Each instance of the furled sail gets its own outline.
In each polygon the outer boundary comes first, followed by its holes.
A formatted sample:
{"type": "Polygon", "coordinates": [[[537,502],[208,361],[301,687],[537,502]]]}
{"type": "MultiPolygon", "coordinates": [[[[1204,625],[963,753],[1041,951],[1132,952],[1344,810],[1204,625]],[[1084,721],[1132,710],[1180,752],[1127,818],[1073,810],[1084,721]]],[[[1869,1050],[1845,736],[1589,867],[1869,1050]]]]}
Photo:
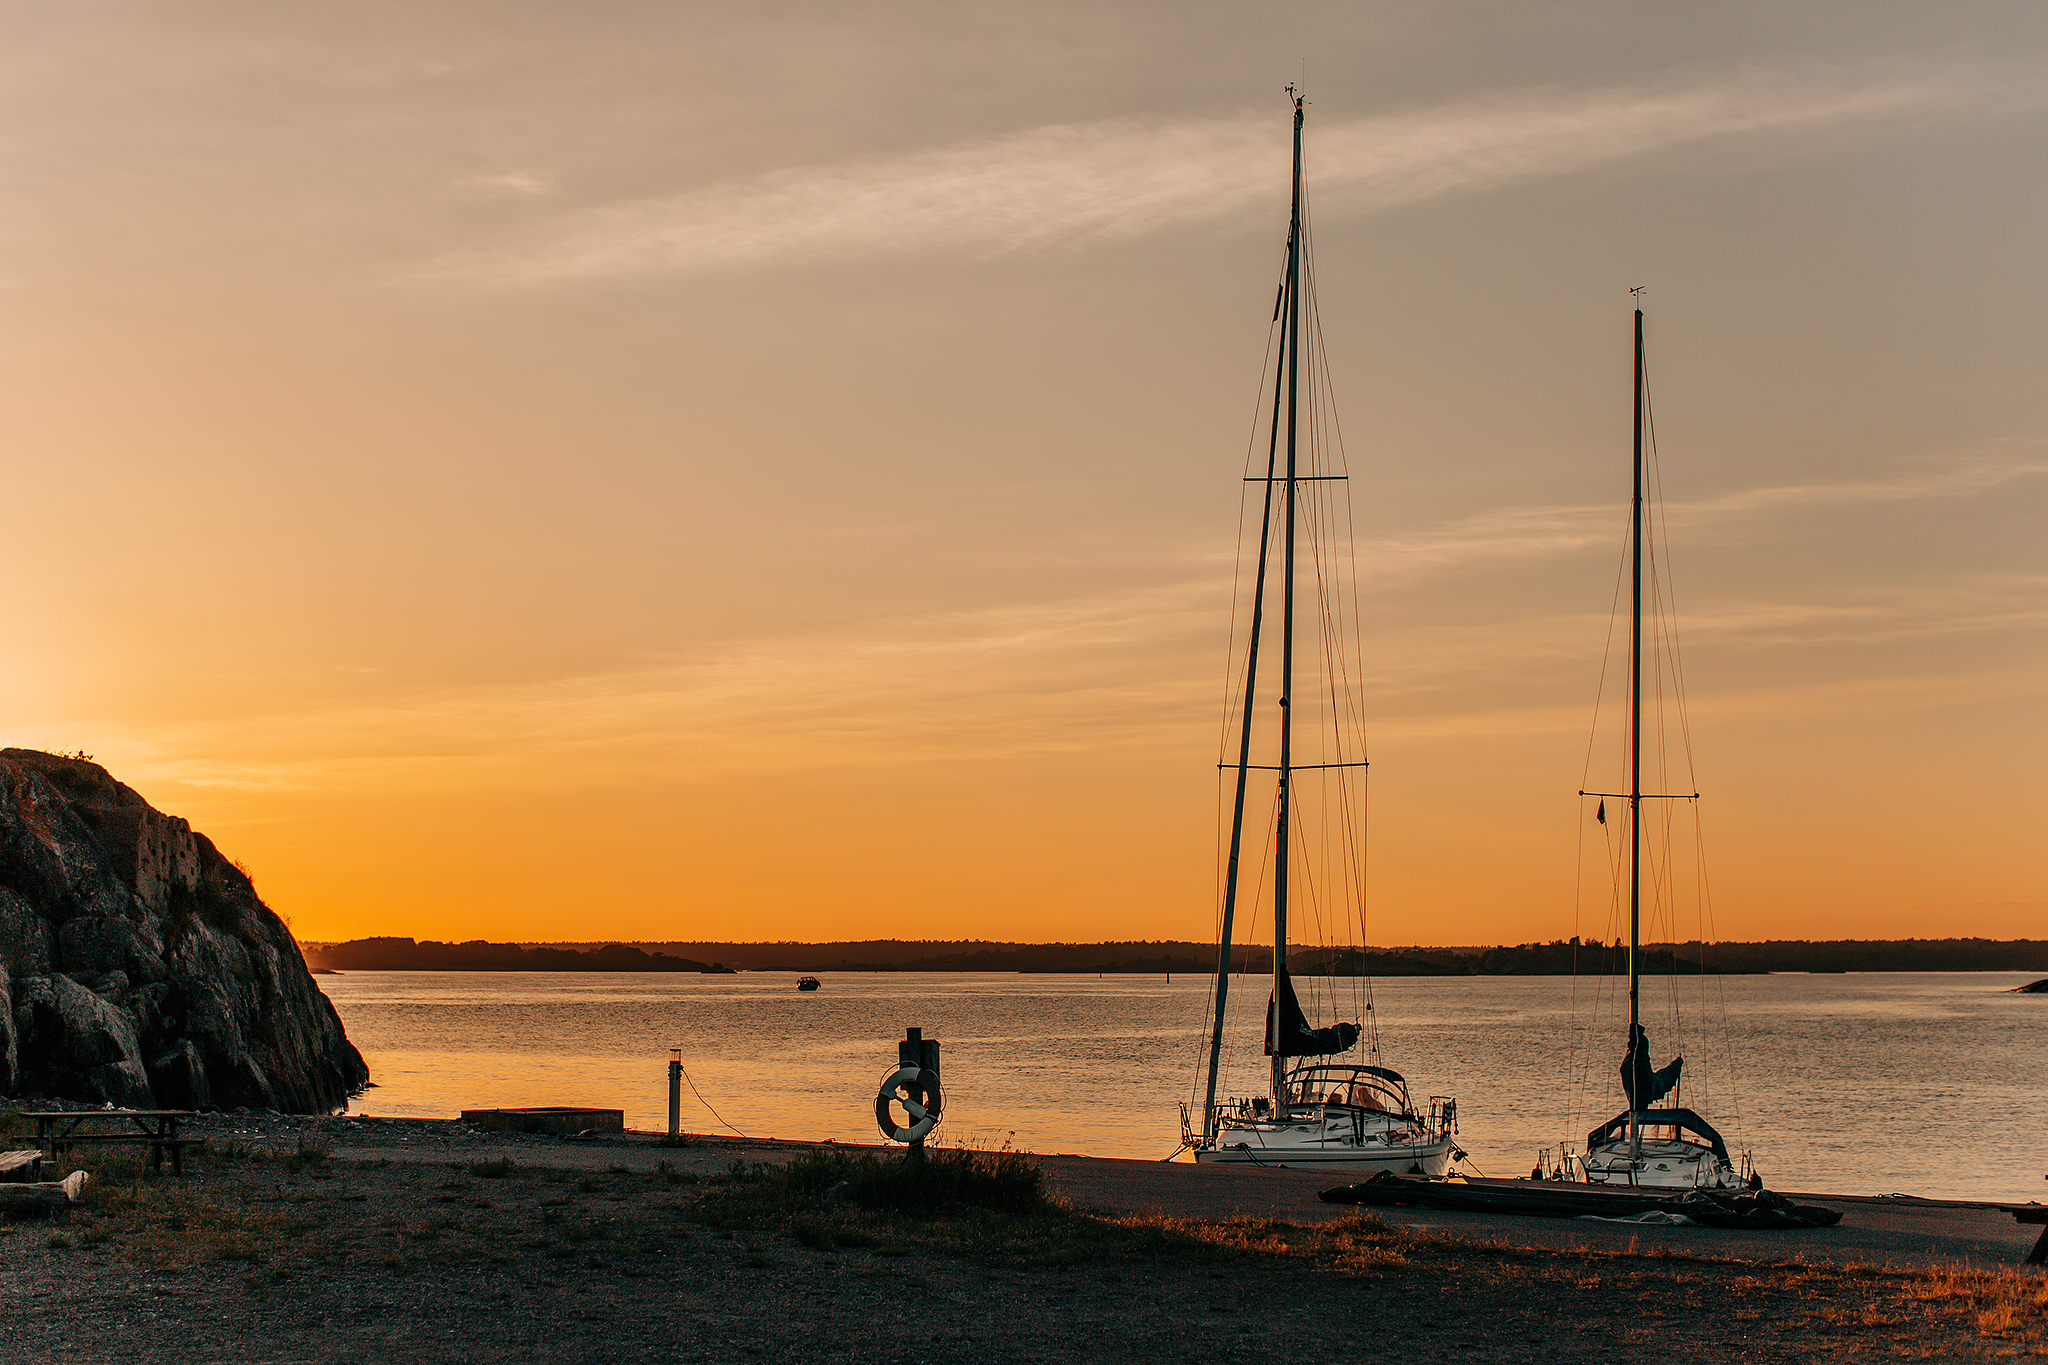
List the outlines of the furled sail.
{"type": "Polygon", "coordinates": [[[1669,1093],[1678,1082],[1683,1065],[1683,1057],[1676,1058],[1663,1069],[1652,1069],[1650,1062],[1649,1039],[1639,1024],[1634,1030],[1630,1045],[1620,1069],[1624,1091],[1633,1107],[1640,1108],[1654,1103],[1669,1093]]]}
{"type": "Polygon", "coordinates": [[[1358,1040],[1361,1030],[1356,1023],[1341,1022],[1322,1029],[1310,1029],[1291,981],[1291,976],[1283,966],[1277,976],[1275,990],[1268,1007],[1265,1051],[1268,1056],[1323,1056],[1348,1051],[1358,1040]]]}

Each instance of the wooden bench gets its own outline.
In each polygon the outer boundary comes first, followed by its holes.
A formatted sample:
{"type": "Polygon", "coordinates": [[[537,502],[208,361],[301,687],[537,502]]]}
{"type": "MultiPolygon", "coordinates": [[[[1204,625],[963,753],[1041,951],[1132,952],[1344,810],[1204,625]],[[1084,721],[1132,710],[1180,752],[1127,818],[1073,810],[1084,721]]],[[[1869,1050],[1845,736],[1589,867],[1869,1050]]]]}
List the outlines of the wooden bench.
{"type": "Polygon", "coordinates": [[[0,1182],[32,1182],[37,1179],[44,1156],[40,1149],[0,1152],[0,1182]]]}
{"type": "Polygon", "coordinates": [[[2025,1264],[2034,1265],[2048,1264],[2048,1205],[2031,1204],[2022,1206],[2007,1206],[2007,1211],[2011,1213],[2020,1224],[2043,1225],[2044,1231],[2025,1260],[2025,1264]]]}
{"type": "Polygon", "coordinates": [[[160,1171],[164,1154],[169,1153],[174,1175],[182,1176],[182,1150],[204,1139],[181,1138],[177,1132],[179,1120],[195,1116],[195,1111],[106,1109],[28,1113],[23,1116],[37,1121],[37,1141],[42,1152],[53,1158],[58,1152],[77,1145],[111,1143],[142,1144],[149,1146],[151,1171],[160,1171]],[[88,1125],[107,1120],[128,1125],[125,1131],[80,1131],[88,1125]]]}

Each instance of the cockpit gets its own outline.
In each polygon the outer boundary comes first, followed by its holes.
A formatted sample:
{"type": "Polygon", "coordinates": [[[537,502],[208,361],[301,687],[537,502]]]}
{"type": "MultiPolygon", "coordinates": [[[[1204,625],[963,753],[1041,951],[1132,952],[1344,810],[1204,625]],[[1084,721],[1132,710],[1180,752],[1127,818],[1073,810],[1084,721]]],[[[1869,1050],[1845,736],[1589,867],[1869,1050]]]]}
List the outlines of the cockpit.
{"type": "Polygon", "coordinates": [[[1406,1116],[1412,1112],[1404,1078],[1398,1073],[1378,1067],[1317,1065],[1297,1068],[1286,1076],[1285,1092],[1289,1105],[1336,1105],[1372,1112],[1406,1116]]]}

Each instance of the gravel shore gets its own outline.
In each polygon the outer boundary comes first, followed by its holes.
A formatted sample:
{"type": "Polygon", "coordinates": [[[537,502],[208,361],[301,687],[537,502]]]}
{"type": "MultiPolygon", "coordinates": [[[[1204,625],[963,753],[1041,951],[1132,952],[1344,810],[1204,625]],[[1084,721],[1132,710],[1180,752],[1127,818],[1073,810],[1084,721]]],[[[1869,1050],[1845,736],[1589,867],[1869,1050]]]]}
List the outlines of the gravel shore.
{"type": "Polygon", "coordinates": [[[190,1126],[211,1141],[182,1179],[141,1177],[135,1155],[101,1149],[72,1164],[100,1171],[88,1203],[54,1222],[0,1224],[0,1332],[9,1361],[98,1361],[166,1355],[203,1361],[808,1360],[1268,1359],[1279,1348],[1492,1362],[1601,1359],[1645,1352],[1707,1360],[1978,1359],[2042,1352],[2048,1279],[2011,1265],[1980,1270],[1719,1258],[1709,1243],[1629,1250],[1627,1228],[1609,1245],[1542,1246],[1515,1228],[1446,1229],[1447,1215],[1379,1221],[1305,1198],[1301,1172],[1212,1191],[1206,1216],[1192,1219],[1161,1205],[1207,1173],[1153,1163],[1044,1161],[1053,1194],[1083,1213],[926,1226],[913,1219],[748,1222],[709,1200],[745,1193],[733,1174],[820,1150],[804,1144],[706,1140],[661,1147],[647,1134],[589,1141],[484,1133],[447,1121],[295,1118],[248,1113],[206,1116],[190,1126]]]}

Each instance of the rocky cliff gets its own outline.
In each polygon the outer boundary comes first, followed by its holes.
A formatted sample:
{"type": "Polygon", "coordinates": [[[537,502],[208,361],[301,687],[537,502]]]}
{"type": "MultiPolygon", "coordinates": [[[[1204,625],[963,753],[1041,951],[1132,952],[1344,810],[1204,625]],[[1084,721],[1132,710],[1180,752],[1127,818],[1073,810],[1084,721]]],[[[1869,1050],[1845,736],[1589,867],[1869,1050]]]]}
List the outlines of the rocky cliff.
{"type": "Polygon", "coordinates": [[[181,818],[165,815],[94,763],[28,750],[0,749],[0,1096],[38,1096],[141,1107],[329,1112],[368,1082],[368,1069],[309,973],[291,933],[257,896],[248,877],[181,818]]]}

